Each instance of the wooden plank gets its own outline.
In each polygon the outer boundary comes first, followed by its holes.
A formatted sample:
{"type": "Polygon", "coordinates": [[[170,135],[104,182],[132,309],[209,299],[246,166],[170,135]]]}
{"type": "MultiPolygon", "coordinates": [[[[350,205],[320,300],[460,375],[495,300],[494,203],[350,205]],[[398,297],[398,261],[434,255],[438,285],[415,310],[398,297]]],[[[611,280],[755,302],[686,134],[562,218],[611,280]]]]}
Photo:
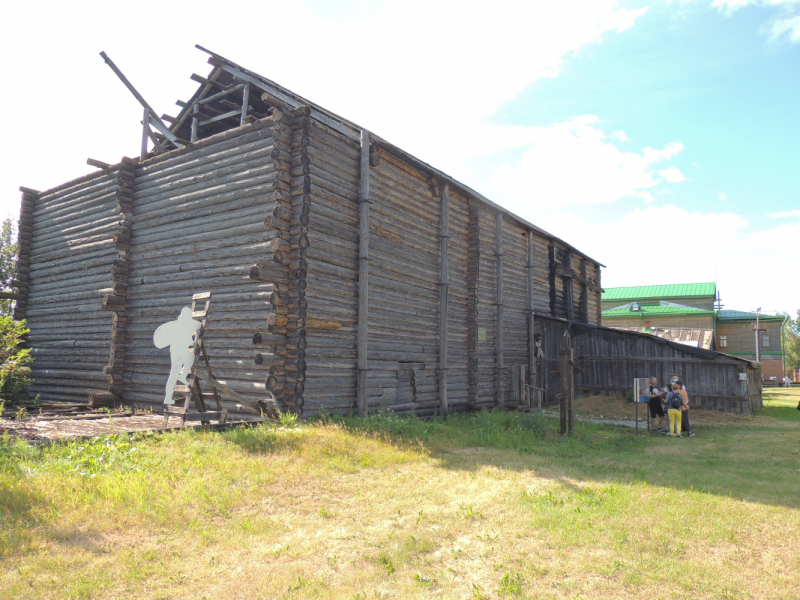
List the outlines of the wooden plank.
{"type": "Polygon", "coordinates": [[[448,414],[448,399],[447,395],[448,373],[448,322],[449,276],[449,259],[448,255],[449,247],[449,184],[445,183],[442,190],[440,225],[440,295],[439,330],[439,364],[438,369],[439,403],[440,412],[443,416],[448,414]]]}
{"type": "Polygon", "coordinates": [[[216,81],[211,80],[196,74],[191,74],[190,79],[203,85],[211,86],[222,91],[228,90],[229,86],[224,85],[216,81]]]}
{"type": "Polygon", "coordinates": [[[195,367],[191,372],[193,376],[207,383],[221,393],[257,411],[269,409],[267,404],[262,401],[256,402],[241,395],[231,389],[225,384],[203,373],[195,367]]]}
{"type": "Polygon", "coordinates": [[[250,88],[249,84],[244,86],[243,93],[243,97],[241,109],[240,126],[244,126],[247,121],[249,100],[250,88]]]}
{"type": "Polygon", "coordinates": [[[219,100],[232,94],[241,91],[243,91],[245,87],[245,83],[240,83],[229,88],[223,91],[213,95],[197,100],[195,104],[200,105],[205,104],[219,100]]]}
{"type": "Polygon", "coordinates": [[[216,116],[209,119],[199,121],[198,125],[202,126],[233,117],[237,117],[242,113],[242,109],[236,109],[216,116]]]}
{"type": "Polygon", "coordinates": [[[143,111],[143,126],[140,155],[141,161],[146,161],[148,152],[149,126],[149,121],[150,111],[146,106],[143,111]]]}
{"type": "MultiPolygon", "coordinates": [[[[574,294],[573,277],[569,276],[565,280],[564,284],[565,288],[565,296],[566,312],[568,321],[575,321],[574,300],[574,294]]],[[[566,249],[564,262],[571,273],[572,271],[571,263],[572,261],[572,249],[566,249]]]]}
{"type": "MultiPolygon", "coordinates": [[[[528,318],[527,322],[528,328],[527,333],[528,375],[528,384],[532,390],[536,389],[536,365],[535,324],[535,301],[534,297],[535,291],[534,266],[534,232],[529,230],[527,234],[527,298],[528,318]]],[[[541,391],[537,390],[531,393],[538,397],[541,391]]],[[[532,405],[531,397],[528,405],[532,405]]]]}
{"type": "Polygon", "coordinates": [[[496,306],[496,329],[495,333],[496,345],[496,396],[495,401],[498,406],[503,406],[505,401],[504,392],[504,335],[503,304],[504,298],[503,279],[503,225],[504,219],[502,211],[495,214],[495,242],[496,276],[495,302],[496,306]]]}
{"type": "Polygon", "coordinates": [[[370,134],[367,130],[361,130],[360,160],[359,211],[359,278],[358,311],[357,366],[358,370],[357,391],[357,415],[366,417],[367,411],[367,376],[369,365],[367,351],[368,326],[369,256],[369,231],[370,175],[369,156],[370,134]]]}

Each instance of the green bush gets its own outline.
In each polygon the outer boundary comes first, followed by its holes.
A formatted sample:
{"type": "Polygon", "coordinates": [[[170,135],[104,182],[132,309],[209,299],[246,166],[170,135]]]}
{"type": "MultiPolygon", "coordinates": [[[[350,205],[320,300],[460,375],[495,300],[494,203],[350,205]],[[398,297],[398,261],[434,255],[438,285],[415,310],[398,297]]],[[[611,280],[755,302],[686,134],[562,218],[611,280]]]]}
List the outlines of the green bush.
{"type": "Polygon", "coordinates": [[[624,397],[626,401],[631,402],[635,402],[634,393],[632,389],[630,389],[626,392],[624,397]]]}
{"type": "Polygon", "coordinates": [[[30,366],[33,359],[30,355],[30,349],[19,349],[22,336],[29,331],[25,326],[25,321],[15,321],[11,316],[0,316],[0,400],[10,402],[18,401],[24,398],[26,388],[32,381],[29,377],[31,371],[30,366]]]}

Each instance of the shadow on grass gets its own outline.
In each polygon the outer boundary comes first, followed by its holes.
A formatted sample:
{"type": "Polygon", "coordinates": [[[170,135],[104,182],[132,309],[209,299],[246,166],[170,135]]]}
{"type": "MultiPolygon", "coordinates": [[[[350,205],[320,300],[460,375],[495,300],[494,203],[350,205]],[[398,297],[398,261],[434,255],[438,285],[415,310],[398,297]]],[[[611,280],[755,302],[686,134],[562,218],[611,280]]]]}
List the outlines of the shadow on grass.
{"type": "Polygon", "coordinates": [[[330,419],[355,434],[370,435],[377,433],[400,448],[423,448],[445,468],[472,471],[482,470],[488,466],[513,470],[530,469],[574,479],[602,482],[639,483],[685,490],[692,490],[750,501],[796,508],[800,507],[800,485],[796,476],[800,466],[800,431],[791,429],[736,427],[695,428],[696,437],[679,439],[668,436],[647,434],[637,436],[630,429],[577,422],[574,436],[565,439],[557,435],[558,420],[531,413],[485,411],[477,414],[461,414],[427,420],[381,416],[363,418],[343,417],[330,419]],[[490,449],[495,452],[479,451],[475,449],[490,449]]]}

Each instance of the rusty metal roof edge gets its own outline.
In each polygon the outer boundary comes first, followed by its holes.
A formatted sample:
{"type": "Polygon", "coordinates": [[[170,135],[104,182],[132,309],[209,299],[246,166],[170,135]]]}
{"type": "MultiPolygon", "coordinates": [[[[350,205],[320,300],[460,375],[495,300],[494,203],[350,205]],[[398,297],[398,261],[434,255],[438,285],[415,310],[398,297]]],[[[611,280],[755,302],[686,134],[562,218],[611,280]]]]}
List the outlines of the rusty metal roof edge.
{"type": "MultiPolygon", "coordinates": [[[[535,225],[523,218],[489,199],[480,193],[388,141],[370,132],[371,136],[385,149],[389,149],[394,153],[399,155],[404,159],[414,163],[434,176],[443,180],[492,209],[507,215],[526,227],[588,258],[602,268],[606,266],[572,245],[535,225]]],[[[271,86],[282,95],[291,97],[300,105],[308,105],[329,119],[339,123],[343,127],[349,129],[349,134],[355,139],[359,139],[359,133],[363,128],[354,123],[291,91],[263,76],[247,69],[228,59],[223,56],[196,44],[196,48],[225,63],[246,75],[258,79],[266,85],[271,86]]],[[[312,111],[311,118],[315,116],[312,111]]],[[[326,125],[325,121],[319,121],[326,125]]]]}

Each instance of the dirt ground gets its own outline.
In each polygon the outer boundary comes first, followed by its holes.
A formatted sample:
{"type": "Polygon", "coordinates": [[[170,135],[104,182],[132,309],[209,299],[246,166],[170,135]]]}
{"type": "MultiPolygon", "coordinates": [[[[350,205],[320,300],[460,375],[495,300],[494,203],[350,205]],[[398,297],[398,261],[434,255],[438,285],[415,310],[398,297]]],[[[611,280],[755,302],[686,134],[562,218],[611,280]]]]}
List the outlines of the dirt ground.
{"type": "MultiPolygon", "coordinates": [[[[636,414],[636,405],[620,397],[612,396],[593,396],[576,399],[575,411],[578,416],[586,418],[621,419],[634,419],[636,414]]],[[[691,410],[690,417],[692,425],[719,426],[792,426],[791,423],[765,415],[735,415],[714,411],[695,408],[691,410]]],[[[645,421],[647,413],[647,404],[639,404],[639,419],[645,421]]],[[[765,400],[769,399],[771,391],[765,390],[764,395],[765,400]]],[[[800,396],[800,387],[796,391],[800,396]]]]}
{"type": "MultiPolygon", "coordinates": [[[[53,404],[42,407],[26,406],[23,413],[18,407],[6,408],[0,417],[0,436],[6,435],[30,441],[42,441],[81,437],[95,437],[103,435],[138,431],[159,430],[163,429],[163,415],[146,411],[125,409],[117,410],[94,409],[86,405],[66,404],[60,406],[53,404]]],[[[249,418],[245,415],[233,415],[229,422],[237,422],[259,420],[258,416],[249,418]]],[[[181,427],[181,420],[176,417],[171,417],[166,429],[176,429],[181,427]]],[[[201,426],[199,421],[187,421],[186,426],[201,426]]],[[[211,425],[218,425],[218,421],[212,421],[211,425]]]]}

